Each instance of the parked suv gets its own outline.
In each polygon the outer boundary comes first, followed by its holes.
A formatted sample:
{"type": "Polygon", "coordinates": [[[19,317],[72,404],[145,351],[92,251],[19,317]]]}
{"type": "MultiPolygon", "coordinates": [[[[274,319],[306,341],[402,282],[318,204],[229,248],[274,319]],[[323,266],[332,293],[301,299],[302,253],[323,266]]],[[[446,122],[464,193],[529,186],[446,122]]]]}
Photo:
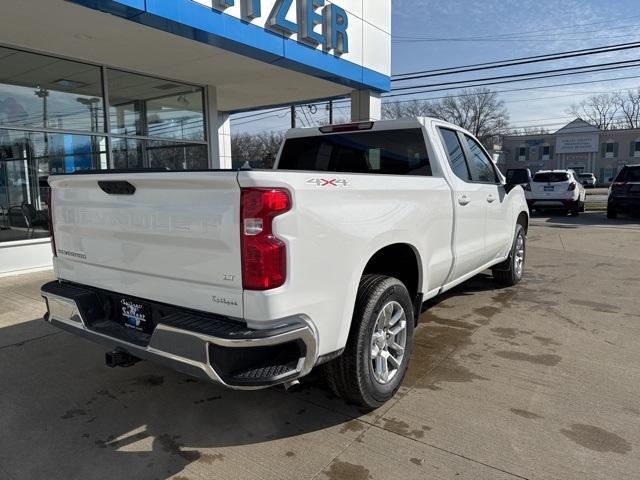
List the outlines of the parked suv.
{"type": "Polygon", "coordinates": [[[582,184],[585,188],[595,188],[597,183],[597,179],[593,173],[580,173],[579,175],[579,179],[582,184]]]}
{"type": "Polygon", "coordinates": [[[619,212],[631,213],[636,215],[640,214],[640,165],[626,165],[619,173],[611,185],[609,191],[607,210],[607,218],[616,218],[619,212]]]}
{"type": "Polygon", "coordinates": [[[550,209],[561,210],[576,216],[583,212],[586,192],[583,186],[577,179],[576,173],[572,170],[543,170],[536,173],[533,177],[531,185],[531,192],[527,197],[527,202],[531,210],[546,210],[550,209]]]}

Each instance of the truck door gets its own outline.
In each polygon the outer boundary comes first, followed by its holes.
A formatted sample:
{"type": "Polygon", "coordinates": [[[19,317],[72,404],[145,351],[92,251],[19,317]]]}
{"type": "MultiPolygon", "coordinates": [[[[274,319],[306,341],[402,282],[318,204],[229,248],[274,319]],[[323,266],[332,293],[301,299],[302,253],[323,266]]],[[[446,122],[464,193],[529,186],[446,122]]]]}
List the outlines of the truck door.
{"type": "Polygon", "coordinates": [[[511,215],[507,210],[506,194],[494,165],[480,144],[470,136],[464,135],[469,163],[473,180],[482,192],[483,200],[486,204],[486,220],[484,228],[485,249],[484,256],[485,263],[505,255],[510,247],[514,232],[510,226],[511,215]]]}
{"type": "Polygon", "coordinates": [[[487,207],[486,192],[482,184],[473,182],[471,172],[465,154],[466,150],[463,146],[465,141],[461,133],[451,129],[438,127],[446,151],[449,164],[454,174],[452,181],[455,214],[453,248],[454,258],[454,266],[449,281],[457,279],[481,267],[485,262],[485,244],[484,235],[487,207]]]}

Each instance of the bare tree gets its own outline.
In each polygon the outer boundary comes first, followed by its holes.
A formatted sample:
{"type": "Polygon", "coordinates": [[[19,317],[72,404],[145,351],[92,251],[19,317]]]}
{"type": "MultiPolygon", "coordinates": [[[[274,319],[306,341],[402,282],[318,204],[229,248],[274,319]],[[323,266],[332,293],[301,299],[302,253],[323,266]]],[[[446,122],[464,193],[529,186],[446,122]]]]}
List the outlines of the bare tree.
{"type": "Polygon", "coordinates": [[[602,130],[610,130],[616,126],[616,115],[620,107],[617,102],[615,94],[600,94],[591,96],[579,103],[571,106],[568,113],[589,123],[602,130]]]}
{"type": "Polygon", "coordinates": [[[622,113],[622,118],[618,120],[620,128],[636,129],[640,127],[640,88],[636,90],[629,90],[625,92],[618,92],[614,94],[614,102],[617,107],[618,112],[622,113]]]}
{"type": "Polygon", "coordinates": [[[386,119],[395,119],[399,118],[427,116],[431,115],[431,103],[427,101],[417,100],[413,100],[409,101],[395,101],[382,104],[382,116],[386,119]]]}
{"type": "Polygon", "coordinates": [[[272,168],[284,136],[281,132],[270,131],[254,135],[247,133],[232,135],[231,141],[233,161],[243,163],[247,161],[254,162],[259,162],[263,168],[272,168]]]}
{"type": "Polygon", "coordinates": [[[521,135],[527,135],[531,136],[536,135],[543,135],[550,134],[550,132],[547,128],[543,127],[525,127],[520,129],[515,129],[509,134],[514,136],[521,135]]]}
{"type": "Polygon", "coordinates": [[[499,100],[497,92],[484,88],[469,89],[463,90],[460,95],[446,97],[438,101],[393,102],[384,106],[383,111],[384,118],[393,118],[419,116],[432,116],[458,125],[468,130],[476,136],[482,143],[491,147],[492,140],[505,133],[508,128],[509,116],[503,101],[499,100]]]}

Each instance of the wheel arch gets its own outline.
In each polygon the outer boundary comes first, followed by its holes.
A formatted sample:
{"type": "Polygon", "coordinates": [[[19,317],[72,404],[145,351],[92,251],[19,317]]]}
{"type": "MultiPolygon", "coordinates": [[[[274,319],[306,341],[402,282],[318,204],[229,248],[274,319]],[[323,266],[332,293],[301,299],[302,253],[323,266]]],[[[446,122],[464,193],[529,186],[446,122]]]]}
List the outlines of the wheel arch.
{"type": "Polygon", "coordinates": [[[516,222],[516,224],[521,224],[526,234],[528,233],[529,221],[529,214],[525,211],[521,211],[518,216],[516,222]]]}
{"type": "Polygon", "coordinates": [[[422,291],[422,270],[420,256],[415,247],[407,243],[393,243],[385,246],[377,250],[374,254],[370,256],[362,272],[361,276],[367,274],[378,274],[385,275],[396,278],[404,283],[412,299],[422,291]]]}

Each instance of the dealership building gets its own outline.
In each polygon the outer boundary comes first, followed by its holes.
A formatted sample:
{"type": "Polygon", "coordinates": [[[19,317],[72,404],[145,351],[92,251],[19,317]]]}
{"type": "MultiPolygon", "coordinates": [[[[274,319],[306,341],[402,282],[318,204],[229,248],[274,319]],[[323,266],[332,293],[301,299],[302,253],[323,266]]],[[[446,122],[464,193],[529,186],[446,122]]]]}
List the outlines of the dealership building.
{"type": "Polygon", "coordinates": [[[390,89],[391,35],[391,0],[148,0],[2,0],[3,25],[0,31],[0,275],[46,268],[52,264],[47,227],[47,177],[54,174],[103,169],[186,169],[231,168],[230,113],[351,96],[351,120],[379,119],[381,114],[381,93],[390,89]]]}
{"type": "Polygon", "coordinates": [[[623,166],[629,164],[640,163],[640,129],[602,130],[580,119],[576,119],[554,133],[526,135],[506,136],[502,139],[501,152],[498,163],[503,171],[510,168],[529,168],[533,174],[538,170],[551,169],[572,169],[579,173],[591,173],[595,175],[599,185],[607,185],[610,178],[615,177],[623,166]]]}

